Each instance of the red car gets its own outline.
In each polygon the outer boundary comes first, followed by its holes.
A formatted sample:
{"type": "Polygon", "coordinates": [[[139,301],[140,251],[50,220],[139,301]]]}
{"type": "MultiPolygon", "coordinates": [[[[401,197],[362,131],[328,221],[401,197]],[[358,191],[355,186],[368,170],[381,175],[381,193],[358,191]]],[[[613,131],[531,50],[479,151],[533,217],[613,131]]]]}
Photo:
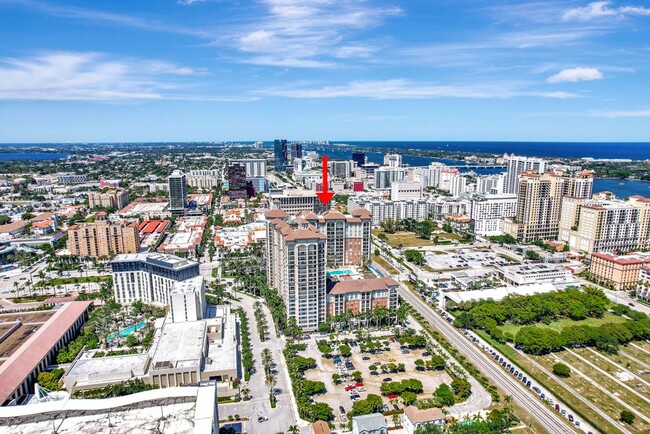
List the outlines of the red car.
{"type": "Polygon", "coordinates": [[[349,385],[345,387],[345,391],[349,391],[354,389],[357,388],[353,385],[349,385]]]}
{"type": "Polygon", "coordinates": [[[359,388],[360,387],[364,387],[364,384],[361,382],[357,382],[355,385],[355,387],[359,388]]]}
{"type": "Polygon", "coordinates": [[[389,394],[388,397],[390,399],[397,399],[399,396],[396,394],[389,394]]]}

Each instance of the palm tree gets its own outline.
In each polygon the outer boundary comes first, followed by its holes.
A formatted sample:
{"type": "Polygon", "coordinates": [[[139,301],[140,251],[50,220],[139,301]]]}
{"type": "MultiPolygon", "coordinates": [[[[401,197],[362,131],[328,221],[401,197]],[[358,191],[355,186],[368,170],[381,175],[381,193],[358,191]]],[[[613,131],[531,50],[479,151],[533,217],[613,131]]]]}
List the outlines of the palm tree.
{"type": "Polygon", "coordinates": [[[261,360],[263,365],[268,373],[270,373],[270,364],[271,366],[273,359],[272,360],[272,355],[271,350],[267,348],[262,351],[261,356],[261,360]]]}
{"type": "Polygon", "coordinates": [[[299,434],[300,431],[297,425],[290,425],[288,429],[288,434],[299,434]]]}
{"type": "Polygon", "coordinates": [[[513,409],[512,408],[513,397],[510,395],[505,395],[504,400],[505,405],[506,403],[506,408],[509,410],[513,409]]]}

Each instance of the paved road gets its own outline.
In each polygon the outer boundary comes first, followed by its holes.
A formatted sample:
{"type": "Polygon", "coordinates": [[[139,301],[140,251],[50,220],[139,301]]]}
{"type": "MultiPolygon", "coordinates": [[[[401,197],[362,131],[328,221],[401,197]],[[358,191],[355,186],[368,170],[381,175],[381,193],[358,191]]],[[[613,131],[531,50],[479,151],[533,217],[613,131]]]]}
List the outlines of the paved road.
{"type": "Polygon", "coordinates": [[[575,432],[573,427],[569,426],[565,420],[546,405],[525,388],[521,382],[516,380],[501,368],[482,351],[469,341],[454,327],[441,318],[426,304],[402,284],[400,290],[400,295],[428,321],[442,332],[445,337],[460,351],[484,374],[489,378],[500,388],[513,397],[516,402],[549,433],[555,434],[575,432]]]}
{"type": "Polygon", "coordinates": [[[236,304],[244,308],[248,316],[251,342],[255,363],[255,370],[248,383],[241,386],[250,389],[251,400],[237,403],[219,405],[219,419],[225,419],[230,415],[238,414],[242,417],[250,419],[246,423],[248,432],[265,432],[270,433],[287,432],[290,425],[298,425],[302,432],[309,432],[306,424],[302,421],[297,421],[296,410],[290,389],[290,382],[284,359],[281,352],[284,347],[284,341],[275,336],[273,322],[269,311],[264,304],[264,311],[269,329],[269,337],[266,341],[262,342],[257,331],[253,305],[258,299],[239,293],[240,302],[236,304]],[[275,366],[277,381],[276,389],[280,391],[277,397],[277,407],[271,410],[269,398],[269,388],[265,383],[265,373],[261,361],[261,351],[266,348],[270,349],[275,366]],[[260,424],[256,419],[261,415],[269,419],[260,424]]]}
{"type": "MultiPolygon", "coordinates": [[[[606,289],[601,287],[601,288],[609,300],[616,303],[630,306],[634,310],[650,315],[650,306],[640,303],[636,300],[629,296],[628,291],[617,291],[606,289]]],[[[588,284],[593,285],[591,282],[587,282],[588,284]]]]}

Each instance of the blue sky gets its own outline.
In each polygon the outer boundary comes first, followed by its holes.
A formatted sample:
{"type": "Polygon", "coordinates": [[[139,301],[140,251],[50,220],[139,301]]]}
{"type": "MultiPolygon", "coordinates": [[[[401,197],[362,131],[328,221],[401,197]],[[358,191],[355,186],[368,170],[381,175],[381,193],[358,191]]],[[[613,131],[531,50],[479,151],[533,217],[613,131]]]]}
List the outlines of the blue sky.
{"type": "Polygon", "coordinates": [[[416,0],[411,1],[263,0],[257,1],[203,0],[99,1],[0,0],[0,142],[270,140],[279,137],[309,140],[467,140],[552,141],[650,141],[650,3],[645,0],[605,1],[550,1],[416,0]]]}

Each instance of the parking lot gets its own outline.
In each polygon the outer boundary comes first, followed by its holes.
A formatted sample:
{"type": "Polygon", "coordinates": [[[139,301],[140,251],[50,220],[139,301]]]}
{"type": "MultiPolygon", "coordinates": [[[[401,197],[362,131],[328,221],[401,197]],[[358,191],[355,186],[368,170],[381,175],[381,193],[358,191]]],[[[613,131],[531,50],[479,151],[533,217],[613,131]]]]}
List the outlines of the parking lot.
{"type": "MultiPolygon", "coordinates": [[[[317,361],[318,369],[307,371],[307,379],[315,381],[324,381],[328,393],[314,397],[315,401],[325,402],[333,408],[337,420],[344,421],[341,415],[340,406],[346,413],[351,410],[353,402],[352,396],[357,395],[359,399],[364,399],[370,394],[381,395],[380,388],[382,383],[387,379],[396,382],[406,379],[416,379],[422,382],[424,391],[419,397],[431,397],[436,388],[443,382],[449,384],[453,379],[444,371],[417,371],[415,361],[419,359],[426,359],[425,350],[407,350],[403,352],[398,342],[392,342],[387,338],[389,351],[382,351],[375,354],[362,354],[358,345],[351,345],[352,354],[348,361],[352,364],[346,368],[346,359],[342,358],[338,367],[334,358],[330,359],[324,358],[313,341],[309,343],[306,351],[302,355],[313,358],[317,361]],[[333,374],[350,374],[354,371],[359,371],[362,375],[362,386],[352,388],[356,382],[350,377],[335,385],[332,379],[333,374]],[[404,363],[406,372],[381,373],[381,365],[390,363],[404,363]],[[377,374],[372,376],[370,368],[373,364],[378,365],[377,374]]],[[[397,398],[391,399],[383,397],[386,405],[393,409],[395,405],[399,408],[403,408],[402,402],[397,398]]]]}
{"type": "Polygon", "coordinates": [[[506,265],[506,260],[495,253],[491,251],[482,251],[470,249],[463,249],[450,253],[441,255],[430,252],[426,253],[425,258],[427,265],[436,271],[453,270],[468,269],[466,268],[480,269],[497,265],[506,265]]]}

